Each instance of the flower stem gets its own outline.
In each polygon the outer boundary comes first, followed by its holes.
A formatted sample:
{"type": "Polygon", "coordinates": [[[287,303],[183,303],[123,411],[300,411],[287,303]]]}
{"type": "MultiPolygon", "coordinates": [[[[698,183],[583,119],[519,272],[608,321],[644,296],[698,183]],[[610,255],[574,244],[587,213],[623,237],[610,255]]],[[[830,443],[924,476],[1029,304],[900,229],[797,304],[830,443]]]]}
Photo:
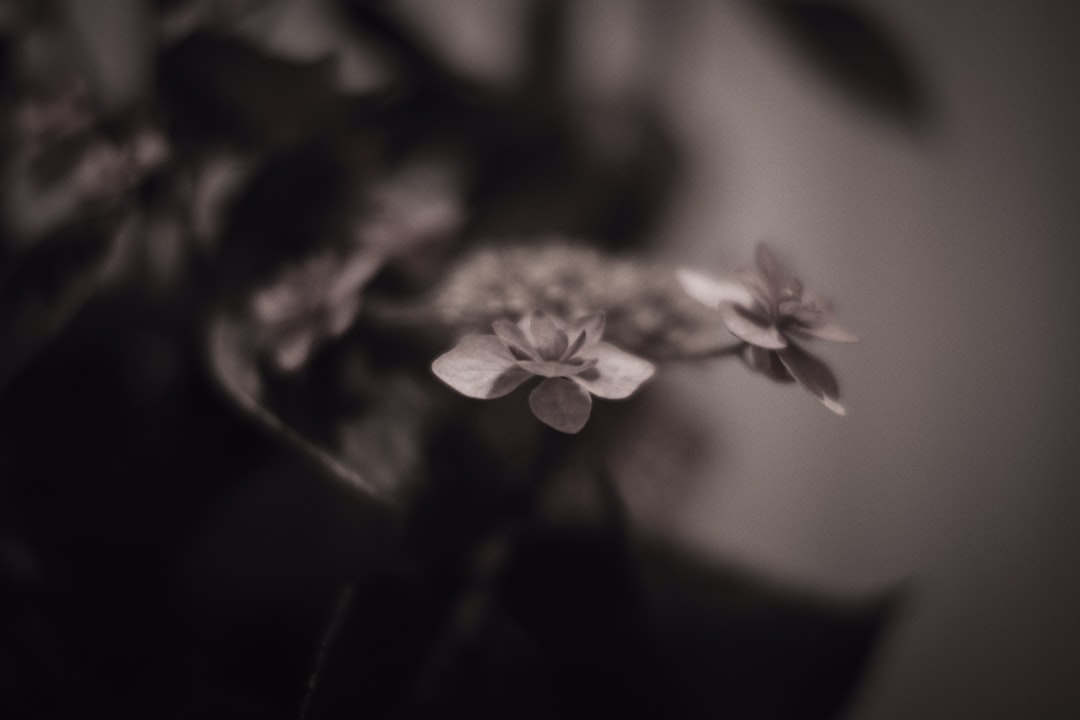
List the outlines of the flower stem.
{"type": "Polygon", "coordinates": [[[347,616],[354,592],[352,584],[346,584],[339,590],[329,622],[320,644],[315,666],[308,682],[308,687],[302,703],[300,714],[300,720],[306,720],[309,716],[330,648],[334,642],[347,616]]]}

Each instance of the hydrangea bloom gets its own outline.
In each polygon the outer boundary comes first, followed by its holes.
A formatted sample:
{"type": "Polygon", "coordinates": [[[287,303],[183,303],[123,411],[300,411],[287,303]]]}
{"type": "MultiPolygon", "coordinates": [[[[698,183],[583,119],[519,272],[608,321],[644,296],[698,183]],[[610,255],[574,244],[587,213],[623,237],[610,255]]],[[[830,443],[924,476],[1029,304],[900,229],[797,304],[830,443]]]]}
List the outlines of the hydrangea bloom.
{"type": "Polygon", "coordinates": [[[836,414],[844,415],[845,410],[838,400],[838,383],[827,366],[796,343],[794,339],[817,339],[835,342],[855,342],[859,338],[835,322],[831,305],[825,298],[803,286],[800,280],[786,271],[766,245],[759,244],[755,253],[756,269],[741,272],[737,279],[718,280],[692,271],[681,270],[678,277],[687,293],[704,304],[717,310],[723,323],[731,333],[746,343],[743,359],[754,369],[780,381],[796,381],[836,414]]]}
{"type": "Polygon", "coordinates": [[[603,313],[592,314],[569,324],[537,309],[515,323],[501,319],[493,323],[493,335],[468,334],[452,349],[435,360],[432,366],[435,375],[455,390],[471,398],[490,399],[506,395],[534,376],[544,379],[530,393],[529,404],[536,417],[549,426],[564,433],[575,433],[581,430],[590,415],[593,395],[607,399],[626,399],[656,371],[653,364],[602,341],[605,322],[603,313]]]}
{"type": "Polygon", "coordinates": [[[536,307],[561,318],[574,318],[602,310],[606,314],[605,340],[636,355],[653,360],[678,357],[715,342],[717,335],[714,314],[684,294],[671,269],[655,263],[607,254],[558,236],[538,236],[523,245],[505,241],[496,246],[484,247],[464,257],[445,278],[432,304],[441,323],[459,327],[464,332],[487,328],[498,318],[519,317],[536,307]]]}

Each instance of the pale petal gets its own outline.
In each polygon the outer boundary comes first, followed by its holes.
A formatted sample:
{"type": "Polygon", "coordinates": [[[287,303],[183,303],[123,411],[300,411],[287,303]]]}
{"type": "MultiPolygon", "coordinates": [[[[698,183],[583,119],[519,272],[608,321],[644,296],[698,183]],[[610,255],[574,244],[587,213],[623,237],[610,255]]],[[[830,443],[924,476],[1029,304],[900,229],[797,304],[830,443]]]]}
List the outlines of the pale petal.
{"type": "Polygon", "coordinates": [[[538,359],[529,339],[524,332],[518,325],[507,320],[495,320],[492,326],[497,337],[511,350],[512,354],[520,355],[519,359],[538,359]]]}
{"type": "Polygon", "coordinates": [[[744,283],[736,280],[725,280],[717,279],[695,271],[686,269],[679,269],[675,274],[684,291],[692,298],[712,309],[717,309],[723,302],[730,302],[745,306],[752,306],[756,299],[744,283]]]}
{"type": "Polygon", "coordinates": [[[809,392],[830,410],[839,415],[845,415],[846,411],[838,400],[839,392],[837,380],[829,368],[819,359],[792,343],[787,348],[777,351],[777,355],[794,378],[809,392]]]}
{"type": "Polygon", "coordinates": [[[519,367],[507,348],[497,337],[490,335],[467,335],[452,349],[435,360],[432,365],[433,373],[452,388],[469,397],[480,399],[489,399],[506,395],[532,376],[519,367]]]}
{"type": "Polygon", "coordinates": [[[307,361],[316,341],[315,335],[311,330],[304,329],[287,336],[283,340],[279,340],[273,352],[274,361],[278,369],[284,372],[294,372],[300,369],[307,361]]]}
{"type": "Polygon", "coordinates": [[[837,323],[830,319],[819,325],[807,327],[792,327],[791,331],[799,335],[832,342],[843,343],[854,343],[859,341],[858,336],[837,323]]]}
{"type": "Polygon", "coordinates": [[[588,342],[593,342],[598,341],[604,332],[606,321],[606,317],[604,312],[598,312],[580,318],[573,323],[572,328],[575,332],[585,332],[588,342]]]}
{"type": "Polygon", "coordinates": [[[744,270],[739,273],[740,280],[752,295],[754,301],[750,303],[736,303],[746,307],[752,307],[771,308],[776,306],[777,296],[773,291],[764,277],[757,271],[744,270]]]}
{"type": "Polygon", "coordinates": [[[779,349],[787,346],[787,340],[778,329],[766,318],[741,306],[730,303],[723,303],[719,309],[721,320],[730,332],[740,339],[757,346],[768,349],[779,349]]]}
{"type": "Polygon", "coordinates": [[[598,312],[576,320],[569,329],[569,335],[572,339],[567,349],[563,354],[562,359],[567,360],[585,346],[595,344],[602,337],[606,322],[604,312],[598,312]]]}
{"type": "Polygon", "coordinates": [[[828,311],[822,306],[815,303],[806,303],[800,300],[785,300],[777,304],[778,313],[784,322],[791,322],[794,326],[805,328],[823,324],[828,318],[828,311]]]}
{"type": "Polygon", "coordinates": [[[543,377],[567,377],[579,373],[585,369],[584,365],[580,361],[574,363],[555,361],[538,361],[522,360],[517,363],[520,368],[531,374],[543,377]]]}
{"type": "Polygon", "coordinates": [[[330,312],[328,320],[328,328],[332,336],[339,336],[345,332],[354,321],[359,311],[361,303],[359,295],[347,298],[340,303],[330,308],[330,312]]]}
{"type": "Polygon", "coordinates": [[[638,387],[655,373],[656,367],[650,362],[630,354],[604,342],[599,342],[583,349],[578,356],[597,361],[595,368],[580,373],[572,378],[576,382],[596,396],[607,399],[622,399],[631,395],[638,387]]]}
{"type": "Polygon", "coordinates": [[[567,334],[551,316],[541,310],[535,310],[522,319],[521,327],[529,339],[531,345],[541,360],[559,360],[569,345],[567,334]]]}
{"type": "Polygon", "coordinates": [[[584,331],[579,331],[576,335],[572,332],[567,336],[570,338],[568,346],[559,360],[564,361],[571,359],[588,342],[588,334],[584,331]]]}
{"type": "Polygon", "coordinates": [[[529,404],[535,416],[549,426],[561,432],[573,434],[581,430],[589,418],[592,401],[588,392],[572,381],[562,378],[551,378],[544,381],[530,393],[529,404]]]}

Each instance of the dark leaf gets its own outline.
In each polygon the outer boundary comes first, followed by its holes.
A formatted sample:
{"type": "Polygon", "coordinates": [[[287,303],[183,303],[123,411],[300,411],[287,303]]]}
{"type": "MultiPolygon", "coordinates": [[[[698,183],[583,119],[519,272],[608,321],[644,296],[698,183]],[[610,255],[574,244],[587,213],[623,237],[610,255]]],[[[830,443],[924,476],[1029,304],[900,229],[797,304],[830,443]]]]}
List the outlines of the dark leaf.
{"type": "Polygon", "coordinates": [[[238,408],[258,422],[262,426],[294,447],[330,476],[342,482],[354,490],[392,505],[396,500],[391,488],[375,484],[340,459],[335,453],[301,434],[270,407],[263,391],[264,382],[252,348],[249,334],[243,323],[224,316],[220,316],[210,323],[207,340],[207,352],[211,371],[221,388],[238,408]]]}
{"type": "Polygon", "coordinates": [[[843,3],[772,0],[759,5],[793,45],[820,71],[833,81],[837,86],[866,107],[916,128],[925,123],[930,109],[924,81],[899,41],[878,19],[870,9],[850,6],[843,3]]]}

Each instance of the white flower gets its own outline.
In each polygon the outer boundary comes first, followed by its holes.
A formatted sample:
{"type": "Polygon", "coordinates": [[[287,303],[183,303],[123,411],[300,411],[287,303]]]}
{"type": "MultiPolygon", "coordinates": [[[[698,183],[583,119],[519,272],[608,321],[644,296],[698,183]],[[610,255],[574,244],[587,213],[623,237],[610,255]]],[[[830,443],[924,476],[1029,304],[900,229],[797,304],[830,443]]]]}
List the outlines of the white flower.
{"type": "Polygon", "coordinates": [[[604,329],[604,315],[600,312],[569,323],[535,309],[516,323],[501,319],[493,324],[494,335],[467,335],[452,349],[432,362],[433,373],[451,387],[470,398],[491,399],[506,395],[533,377],[544,378],[529,395],[530,408],[539,420],[563,433],[575,433],[581,430],[590,415],[593,395],[606,399],[625,399],[656,372],[653,364],[623,351],[601,340],[604,329]]]}
{"type": "Polygon", "coordinates": [[[801,281],[784,269],[764,243],[758,245],[755,255],[756,269],[742,272],[737,279],[718,280],[690,270],[679,271],[678,277],[688,295],[719,312],[721,321],[731,333],[746,343],[743,358],[750,367],[778,381],[796,381],[833,412],[843,416],[846,412],[839,402],[839,389],[835,376],[822,361],[798,345],[794,339],[816,339],[845,343],[855,342],[859,339],[834,320],[831,304],[823,297],[804,287],[801,281]]]}

